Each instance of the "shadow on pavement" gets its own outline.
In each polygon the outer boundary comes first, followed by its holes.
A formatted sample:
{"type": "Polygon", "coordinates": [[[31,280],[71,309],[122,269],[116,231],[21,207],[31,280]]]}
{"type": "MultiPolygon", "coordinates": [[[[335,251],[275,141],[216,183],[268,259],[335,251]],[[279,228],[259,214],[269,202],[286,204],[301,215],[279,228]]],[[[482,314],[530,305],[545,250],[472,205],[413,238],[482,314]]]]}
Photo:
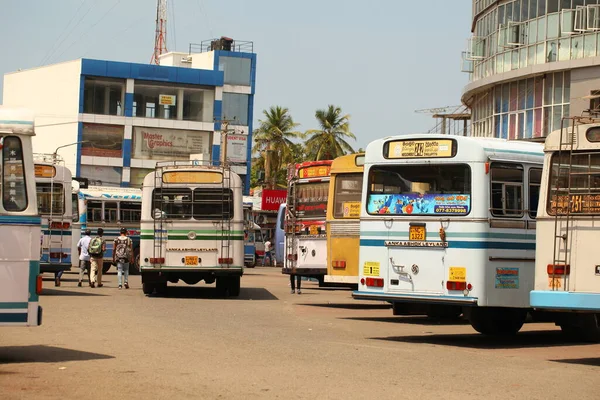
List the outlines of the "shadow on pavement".
{"type": "Polygon", "coordinates": [[[360,321],[373,322],[396,323],[406,324],[423,325],[469,325],[469,321],[462,318],[432,318],[425,316],[390,316],[388,317],[345,317],[341,319],[360,321]]]}
{"type": "Polygon", "coordinates": [[[269,291],[263,288],[252,288],[242,287],[238,297],[224,297],[219,295],[215,287],[194,287],[168,286],[165,296],[152,295],[152,297],[182,298],[203,299],[216,299],[239,300],[280,300],[269,291]]]}
{"type": "Polygon", "coordinates": [[[561,363],[572,364],[576,364],[590,366],[600,367],[600,357],[596,358],[590,358],[572,359],[552,360],[550,361],[561,363]]]}
{"type": "Polygon", "coordinates": [[[588,343],[572,341],[567,338],[558,330],[546,331],[524,332],[520,333],[515,336],[503,337],[494,337],[482,335],[477,333],[469,334],[438,334],[419,336],[375,337],[369,339],[409,343],[428,344],[444,346],[448,346],[479,349],[507,349],[530,348],[584,345],[588,343]]]}
{"type": "MultiPolygon", "coordinates": [[[[309,303],[299,304],[297,305],[307,306],[329,308],[343,309],[356,310],[364,310],[387,309],[391,309],[391,305],[387,304],[367,304],[360,302],[362,303],[309,303]]],[[[349,319],[355,319],[353,318],[346,318],[349,319]]]]}
{"type": "Polygon", "coordinates": [[[83,297],[90,296],[107,296],[107,294],[98,293],[98,289],[81,288],[77,291],[72,291],[60,289],[50,289],[44,288],[42,291],[41,296],[79,296],[83,297]],[[88,290],[96,290],[95,292],[91,292],[88,290]]]}
{"type": "Polygon", "coordinates": [[[0,347],[0,364],[19,363],[48,363],[74,361],[82,361],[93,360],[110,359],[114,358],[113,356],[89,352],[75,350],[57,347],[40,345],[34,345],[30,346],[14,346],[0,347]]]}

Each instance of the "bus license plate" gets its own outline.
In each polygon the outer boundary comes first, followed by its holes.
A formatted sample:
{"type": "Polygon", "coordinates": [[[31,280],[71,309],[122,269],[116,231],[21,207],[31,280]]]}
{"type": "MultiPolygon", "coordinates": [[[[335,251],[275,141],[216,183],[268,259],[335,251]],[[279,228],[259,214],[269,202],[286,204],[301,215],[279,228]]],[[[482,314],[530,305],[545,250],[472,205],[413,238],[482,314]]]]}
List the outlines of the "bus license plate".
{"type": "Polygon", "coordinates": [[[317,235],[319,233],[317,225],[311,225],[309,228],[309,233],[312,235],[317,235]]]}
{"type": "Polygon", "coordinates": [[[198,256],[185,256],[185,265],[188,266],[194,266],[198,265],[198,256]]]}
{"type": "Polygon", "coordinates": [[[409,240],[412,241],[424,241],[426,233],[425,226],[410,226],[409,231],[409,240]]]}

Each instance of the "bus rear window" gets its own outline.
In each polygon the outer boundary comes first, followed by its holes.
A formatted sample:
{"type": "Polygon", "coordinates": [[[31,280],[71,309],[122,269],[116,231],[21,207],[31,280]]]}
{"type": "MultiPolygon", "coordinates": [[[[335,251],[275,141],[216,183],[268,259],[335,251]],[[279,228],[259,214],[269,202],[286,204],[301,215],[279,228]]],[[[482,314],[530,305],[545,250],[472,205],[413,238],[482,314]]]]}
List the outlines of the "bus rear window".
{"type": "Polygon", "coordinates": [[[155,219],[159,215],[167,219],[191,219],[192,211],[192,191],[189,189],[181,188],[173,189],[154,189],[153,194],[152,214],[155,219]]]}
{"type": "Polygon", "coordinates": [[[64,208],[65,201],[64,196],[64,189],[62,184],[54,183],[55,184],[47,183],[36,183],[36,188],[38,207],[38,213],[45,215],[63,215],[65,211],[64,208]]]}
{"type": "Polygon", "coordinates": [[[233,216],[233,193],[231,189],[209,188],[198,188],[193,190],[184,188],[171,188],[167,189],[155,189],[153,193],[153,199],[152,214],[154,218],[161,214],[163,218],[181,220],[194,218],[196,220],[216,220],[231,219],[233,216]]]}
{"type": "Polygon", "coordinates": [[[200,188],[196,188],[193,193],[194,197],[193,202],[193,217],[197,220],[216,220],[231,219],[233,216],[233,193],[231,189],[200,188]]]}
{"type": "Polygon", "coordinates": [[[295,211],[298,218],[324,218],[326,214],[329,186],[329,182],[319,182],[317,183],[298,183],[296,188],[297,206],[295,211]]]}
{"type": "Polygon", "coordinates": [[[553,155],[551,161],[552,167],[550,173],[548,193],[547,212],[551,215],[563,215],[568,213],[577,214],[600,215],[600,152],[583,154],[573,153],[571,157],[571,175],[569,180],[569,156],[566,152],[559,157],[557,153],[553,155]]]}
{"type": "Polygon", "coordinates": [[[367,213],[372,214],[411,215],[468,215],[471,208],[471,171],[468,165],[462,164],[447,164],[441,165],[417,164],[381,166],[372,167],[369,173],[367,201],[367,213]]]}
{"type": "Polygon", "coordinates": [[[0,138],[2,153],[2,182],[3,206],[6,211],[24,211],[27,207],[28,203],[24,166],[22,146],[21,141],[18,137],[12,136],[0,138]]]}
{"type": "Polygon", "coordinates": [[[334,218],[360,218],[360,205],[362,189],[363,177],[363,173],[357,173],[355,174],[341,174],[335,176],[334,208],[333,213],[334,218]]]}

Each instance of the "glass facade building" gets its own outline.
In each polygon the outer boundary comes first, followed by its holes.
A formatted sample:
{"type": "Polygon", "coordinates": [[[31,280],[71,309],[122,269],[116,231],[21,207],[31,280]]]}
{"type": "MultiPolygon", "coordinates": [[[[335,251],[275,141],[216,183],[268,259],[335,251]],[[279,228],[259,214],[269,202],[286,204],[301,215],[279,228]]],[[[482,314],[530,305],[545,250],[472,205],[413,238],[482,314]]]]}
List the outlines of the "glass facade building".
{"type": "Polygon", "coordinates": [[[468,40],[467,50],[463,52],[463,71],[470,73],[470,82],[465,89],[462,100],[472,110],[472,135],[512,139],[543,137],[560,127],[562,117],[580,113],[595,106],[588,100],[600,87],[596,80],[600,73],[595,65],[600,57],[600,0],[517,0],[507,1],[473,0],[472,36],[468,40]]]}

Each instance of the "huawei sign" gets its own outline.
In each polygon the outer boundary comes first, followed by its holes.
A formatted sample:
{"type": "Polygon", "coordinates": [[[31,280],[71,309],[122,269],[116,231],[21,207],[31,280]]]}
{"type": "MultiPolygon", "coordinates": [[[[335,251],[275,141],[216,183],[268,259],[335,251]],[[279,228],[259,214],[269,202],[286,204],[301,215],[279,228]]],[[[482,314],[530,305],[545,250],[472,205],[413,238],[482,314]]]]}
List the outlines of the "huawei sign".
{"type": "Polygon", "coordinates": [[[287,190],[262,190],[262,196],[261,209],[264,211],[278,211],[280,204],[285,203],[287,198],[287,190]]]}

